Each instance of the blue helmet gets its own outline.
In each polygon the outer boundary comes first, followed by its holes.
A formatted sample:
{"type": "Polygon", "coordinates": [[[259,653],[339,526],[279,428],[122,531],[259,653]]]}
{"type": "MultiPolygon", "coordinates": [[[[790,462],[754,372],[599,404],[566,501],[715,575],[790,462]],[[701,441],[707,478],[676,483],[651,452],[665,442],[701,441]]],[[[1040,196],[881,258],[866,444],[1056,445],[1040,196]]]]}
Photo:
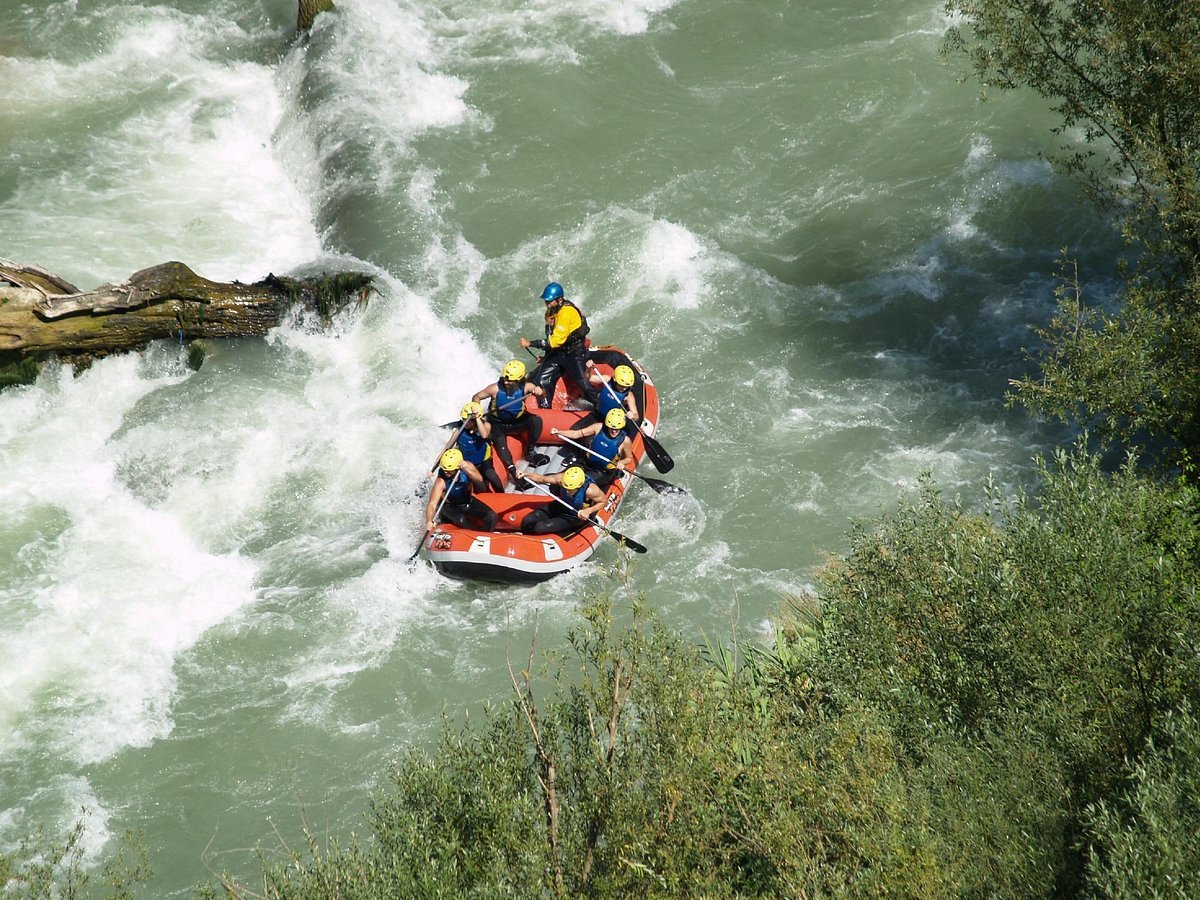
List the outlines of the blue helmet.
{"type": "Polygon", "coordinates": [[[540,297],[547,303],[564,298],[564,292],[562,286],[555,282],[547,284],[540,297]]]}

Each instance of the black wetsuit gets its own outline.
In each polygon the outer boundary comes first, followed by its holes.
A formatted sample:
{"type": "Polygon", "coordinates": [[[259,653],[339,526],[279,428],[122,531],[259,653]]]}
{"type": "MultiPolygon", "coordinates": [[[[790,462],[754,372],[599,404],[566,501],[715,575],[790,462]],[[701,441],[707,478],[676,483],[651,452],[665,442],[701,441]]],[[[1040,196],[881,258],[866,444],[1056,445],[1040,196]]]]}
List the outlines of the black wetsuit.
{"type": "Polygon", "coordinates": [[[460,470],[452,475],[443,472],[439,469],[438,476],[443,480],[447,494],[444,498],[445,502],[441,504],[440,519],[464,528],[478,528],[485,531],[494,531],[498,520],[497,513],[473,496],[472,485],[466,473],[460,470]]]}
{"type": "MultiPolygon", "coordinates": [[[[529,513],[521,522],[520,531],[529,534],[545,534],[554,533],[562,535],[569,535],[587,526],[588,522],[559,503],[552,500],[549,504],[541,506],[529,513]]],[[[567,491],[559,485],[550,486],[550,491],[552,495],[566,503],[574,510],[581,510],[587,503],[586,493],[592,482],[592,478],[586,478],[583,485],[577,491],[567,491]]]]}
{"type": "Polygon", "coordinates": [[[531,450],[540,439],[543,428],[541,418],[526,411],[524,403],[524,386],[522,382],[514,391],[505,390],[505,384],[502,380],[497,382],[497,393],[488,412],[489,423],[491,427],[491,442],[502,462],[511,475],[514,471],[514,462],[507,444],[508,434],[527,434],[527,447],[531,450]]]}
{"type": "Polygon", "coordinates": [[[598,404],[598,392],[588,379],[586,367],[587,355],[586,338],[590,330],[586,319],[581,310],[569,301],[564,301],[563,306],[569,306],[579,314],[581,323],[559,348],[550,348],[549,340],[554,327],[547,322],[545,339],[531,342],[531,346],[545,350],[545,355],[534,373],[533,379],[545,393],[539,400],[540,408],[550,408],[557,381],[563,374],[576,383],[586,400],[594,406],[598,404]]]}

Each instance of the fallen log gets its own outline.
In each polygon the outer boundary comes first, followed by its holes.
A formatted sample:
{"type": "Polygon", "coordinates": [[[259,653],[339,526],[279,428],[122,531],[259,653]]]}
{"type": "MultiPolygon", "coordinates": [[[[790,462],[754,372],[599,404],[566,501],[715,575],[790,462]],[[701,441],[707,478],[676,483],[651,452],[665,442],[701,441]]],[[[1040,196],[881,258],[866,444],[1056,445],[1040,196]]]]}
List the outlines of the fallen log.
{"type": "Polygon", "coordinates": [[[295,305],[315,311],[325,321],[350,302],[364,303],[371,289],[372,275],[348,271],[312,278],[296,279],[271,275],[253,284],[215,282],[201,277],[181,262],[167,262],[135,273],[125,280],[84,292],[44,268],[0,259],[0,386],[32,380],[42,362],[53,356],[80,367],[100,356],[137,350],[158,339],[186,341],[264,335],[295,305]]]}

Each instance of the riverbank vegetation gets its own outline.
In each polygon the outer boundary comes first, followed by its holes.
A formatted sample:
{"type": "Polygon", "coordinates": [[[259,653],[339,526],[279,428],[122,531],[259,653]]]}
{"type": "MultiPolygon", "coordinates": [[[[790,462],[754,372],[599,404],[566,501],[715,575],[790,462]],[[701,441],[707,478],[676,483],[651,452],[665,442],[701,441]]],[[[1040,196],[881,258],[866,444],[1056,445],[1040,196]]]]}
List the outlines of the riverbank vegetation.
{"type": "Polygon", "coordinates": [[[752,642],[703,652],[631,602],[595,601],[583,608],[566,657],[547,671],[514,672],[514,701],[489,709],[482,724],[448,723],[436,750],[410,750],[373,801],[369,835],[329,846],[316,835],[304,851],[266,860],[264,895],[274,897],[654,895],[748,896],[967,896],[1131,895],[1153,885],[1166,895],[1185,896],[1197,879],[1200,759],[1193,702],[1200,682],[1200,494],[1185,482],[1155,483],[1128,467],[1110,476],[1085,452],[1062,452],[1042,468],[1039,499],[984,496],[977,514],[927,488],[894,515],[856,530],[849,553],[822,572],[818,593],[790,605],[771,647],[752,642]]]}
{"type": "Polygon", "coordinates": [[[1062,119],[1049,154],[1060,170],[1079,176],[1099,206],[1112,214],[1130,244],[1132,264],[1122,268],[1125,287],[1113,301],[1085,296],[1073,264],[1065,259],[1058,315],[1039,333],[1045,347],[1034,354],[1041,372],[1016,380],[1014,398],[1036,412],[1089,426],[1102,441],[1125,445],[1152,443],[1164,460],[1186,466],[1200,442],[1200,103],[1200,20],[1194,3],[1175,0],[1044,3],[1040,0],[948,0],[947,9],[960,24],[949,31],[945,48],[951,56],[966,56],[984,90],[1030,89],[1045,98],[1062,119]]]}

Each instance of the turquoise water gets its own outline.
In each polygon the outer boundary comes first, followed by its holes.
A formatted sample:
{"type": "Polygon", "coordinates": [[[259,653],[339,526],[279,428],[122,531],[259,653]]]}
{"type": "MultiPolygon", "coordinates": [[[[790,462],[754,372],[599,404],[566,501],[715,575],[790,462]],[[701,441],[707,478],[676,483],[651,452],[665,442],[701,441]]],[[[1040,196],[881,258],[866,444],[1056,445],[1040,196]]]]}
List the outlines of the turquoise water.
{"type": "Polygon", "coordinates": [[[1052,304],[1054,257],[1067,246],[1102,293],[1119,245],[1070,184],[1053,175],[1038,154],[1053,149],[1052,119],[1034,98],[1009,96],[984,103],[936,53],[948,23],[937,3],[904,1],[872,9],[815,0],[734,4],[703,0],[538,0],[534,2],[341,0],[305,43],[295,43],[293,2],[0,3],[0,256],[40,264],[87,288],[172,258],[215,280],[350,267],[377,272],[380,294],[327,332],[293,320],[262,341],[226,343],[194,374],[174,344],[100,362],[81,375],[50,368],[36,385],[0,396],[0,846],[41,824],[61,828],[86,807],[89,863],[102,864],[125,829],[145,830],[157,897],[182,892],[214,870],[254,871],[250,846],[297,840],[303,823],[340,835],[357,823],[390,758],[435,734],[442,710],[460,711],[506,695],[505,651],[525,655],[536,618],[541,642],[553,646],[583,593],[604,589],[619,561],[612,546],[587,568],[533,589],[451,582],[404,564],[419,538],[423,476],[445,437],[436,429],[540,327],[540,289],[553,278],[588,312],[596,340],[619,344],[645,363],[663,393],[661,439],[678,464],[667,478],[692,492],[684,501],[635,489],[616,526],[650,547],[630,576],[670,624],[689,634],[761,633],[782,595],[802,589],[854,520],[884,510],[924,472],[971,501],[989,472],[1009,491],[1028,481],[1030,458],[1061,435],[1004,406],[1004,392],[1052,304]]]}

